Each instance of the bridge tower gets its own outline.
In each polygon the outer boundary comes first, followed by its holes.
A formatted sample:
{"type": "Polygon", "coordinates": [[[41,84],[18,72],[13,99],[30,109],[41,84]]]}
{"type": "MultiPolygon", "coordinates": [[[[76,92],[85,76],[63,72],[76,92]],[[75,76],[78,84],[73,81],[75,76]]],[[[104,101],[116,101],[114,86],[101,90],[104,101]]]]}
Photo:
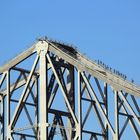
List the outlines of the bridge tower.
{"type": "Polygon", "coordinates": [[[127,140],[130,132],[134,139],[140,140],[140,87],[120,76],[115,74],[110,70],[104,68],[94,61],[92,61],[87,58],[70,45],[46,39],[40,39],[30,48],[16,57],[0,68],[0,140],[59,140],[111,140],[127,140]]]}

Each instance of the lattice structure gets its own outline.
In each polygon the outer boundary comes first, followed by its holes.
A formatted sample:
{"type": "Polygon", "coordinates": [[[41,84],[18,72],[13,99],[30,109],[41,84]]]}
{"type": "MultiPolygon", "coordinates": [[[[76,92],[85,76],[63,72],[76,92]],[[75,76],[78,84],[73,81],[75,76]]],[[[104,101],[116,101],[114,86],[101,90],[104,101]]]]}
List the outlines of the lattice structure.
{"type": "Polygon", "coordinates": [[[34,139],[41,140],[51,140],[55,139],[70,140],[93,140],[91,139],[100,140],[129,140],[129,133],[132,133],[133,139],[140,139],[140,87],[114,74],[110,71],[104,69],[93,61],[93,62],[82,55],[75,49],[67,45],[46,39],[42,39],[37,41],[33,46],[0,68],[0,140],[30,140],[34,139]]]}

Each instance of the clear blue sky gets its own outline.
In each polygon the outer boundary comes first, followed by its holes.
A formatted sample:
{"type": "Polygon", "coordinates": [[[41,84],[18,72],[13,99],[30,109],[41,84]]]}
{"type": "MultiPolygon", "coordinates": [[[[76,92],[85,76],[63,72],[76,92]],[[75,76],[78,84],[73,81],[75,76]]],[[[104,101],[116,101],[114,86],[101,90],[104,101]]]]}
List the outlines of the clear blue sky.
{"type": "Polygon", "coordinates": [[[24,50],[28,47],[34,42],[36,38],[47,35],[48,37],[56,39],[61,40],[68,43],[75,44],[82,53],[84,53],[92,59],[99,59],[103,61],[110,66],[119,70],[123,73],[127,74],[130,80],[132,76],[136,83],[140,84],[140,42],[140,0],[0,0],[0,66],[20,52],[24,50]]]}
{"type": "Polygon", "coordinates": [[[60,40],[77,45],[81,52],[86,53],[90,58],[95,59],[100,59],[109,65],[127,74],[129,78],[133,77],[135,79],[136,83],[140,84],[140,75],[139,77],[140,67],[139,62],[140,58],[139,54],[140,50],[140,0],[68,0],[23,0],[25,1],[14,0],[10,1],[6,0],[3,1],[1,0],[0,4],[0,64],[5,63],[4,62],[23,50],[30,46],[38,37],[46,35],[52,38],[60,40]]]}

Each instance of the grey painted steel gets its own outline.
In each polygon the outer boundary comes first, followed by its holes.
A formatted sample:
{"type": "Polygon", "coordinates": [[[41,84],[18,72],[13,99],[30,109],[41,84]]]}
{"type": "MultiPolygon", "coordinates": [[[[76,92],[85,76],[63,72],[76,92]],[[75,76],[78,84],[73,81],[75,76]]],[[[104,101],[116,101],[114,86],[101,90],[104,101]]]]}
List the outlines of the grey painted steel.
{"type": "Polygon", "coordinates": [[[104,69],[93,61],[93,62],[78,52],[70,46],[48,40],[42,40],[38,41],[30,48],[0,68],[0,139],[3,140],[30,140],[34,139],[39,140],[51,140],[55,139],[70,140],[98,139],[109,140],[122,140],[125,132],[130,125],[135,135],[135,139],[140,139],[140,106],[139,102],[140,98],[140,87],[104,69]],[[89,130],[87,126],[89,118],[93,117],[90,127],[97,128],[92,124],[98,125],[100,131],[89,130]],[[28,66],[33,65],[29,69],[19,65],[17,65],[24,62],[28,62],[28,66]],[[114,119],[111,119],[109,113],[113,108],[114,112],[114,119]],[[27,124],[24,124],[19,120],[25,118],[27,124]],[[119,125],[122,123],[120,117],[125,117],[123,125],[119,125]],[[27,58],[32,58],[34,59],[32,64],[27,58]],[[110,98],[114,101],[110,107],[110,98]],[[63,100],[63,106],[60,104],[63,100]],[[61,105],[58,109],[57,105],[61,105]],[[91,114],[94,113],[94,118],[91,114]],[[95,117],[97,121],[94,122],[95,117]],[[61,99],[58,99],[60,95],[61,99]]]}
{"type": "Polygon", "coordinates": [[[40,54],[40,139],[42,139],[46,140],[48,136],[48,125],[47,127],[48,119],[48,114],[47,116],[48,112],[47,97],[48,96],[47,87],[47,69],[46,54],[47,53],[44,49],[44,51],[42,50],[40,54]]]}

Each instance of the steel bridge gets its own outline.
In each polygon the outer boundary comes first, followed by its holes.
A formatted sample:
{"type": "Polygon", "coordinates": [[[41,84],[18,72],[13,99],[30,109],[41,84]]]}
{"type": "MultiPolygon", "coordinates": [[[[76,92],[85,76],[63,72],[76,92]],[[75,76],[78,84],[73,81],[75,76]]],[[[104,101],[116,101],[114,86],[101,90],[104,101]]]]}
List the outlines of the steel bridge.
{"type": "Polygon", "coordinates": [[[68,45],[46,39],[40,39],[30,48],[16,57],[0,68],[0,140],[34,140],[32,139],[41,140],[90,140],[129,140],[129,133],[133,135],[133,140],[140,140],[140,87],[129,81],[105,69],[93,61],[90,60],[80,53],[74,48],[68,45]]]}

